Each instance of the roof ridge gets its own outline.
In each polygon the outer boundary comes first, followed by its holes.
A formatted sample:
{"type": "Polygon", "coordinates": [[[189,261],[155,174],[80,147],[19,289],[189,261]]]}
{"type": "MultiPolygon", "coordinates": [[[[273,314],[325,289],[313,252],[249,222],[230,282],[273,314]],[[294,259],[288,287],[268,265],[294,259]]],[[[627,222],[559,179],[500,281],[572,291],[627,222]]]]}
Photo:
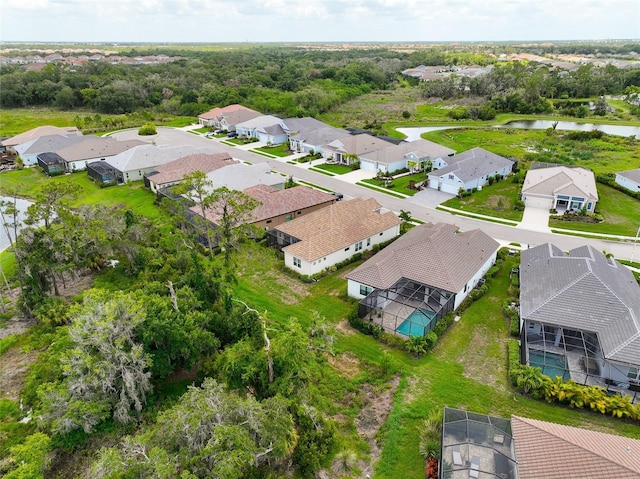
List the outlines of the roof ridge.
{"type": "Polygon", "coordinates": [[[616,436],[622,438],[626,438],[626,436],[618,436],[613,434],[582,428],[555,423],[516,416],[512,416],[522,421],[544,433],[549,434],[561,441],[591,454],[594,454],[610,463],[614,464],[622,468],[635,473],[639,472],[624,464],[613,460],[600,452],[599,448],[590,449],[582,445],[572,441],[548,429],[543,428],[539,426],[539,423],[551,424],[555,426],[557,425],[576,430],[576,429],[586,434],[594,433],[598,435],[602,434],[612,436],[616,436]],[[535,420],[535,423],[530,422],[535,420]]]}
{"type": "Polygon", "coordinates": [[[565,285],[565,287],[559,290],[555,294],[551,296],[545,301],[540,304],[534,309],[527,313],[527,316],[537,311],[550,302],[566,291],[573,286],[579,281],[586,277],[587,275],[592,274],[591,271],[587,271],[573,281],[565,285]]]}

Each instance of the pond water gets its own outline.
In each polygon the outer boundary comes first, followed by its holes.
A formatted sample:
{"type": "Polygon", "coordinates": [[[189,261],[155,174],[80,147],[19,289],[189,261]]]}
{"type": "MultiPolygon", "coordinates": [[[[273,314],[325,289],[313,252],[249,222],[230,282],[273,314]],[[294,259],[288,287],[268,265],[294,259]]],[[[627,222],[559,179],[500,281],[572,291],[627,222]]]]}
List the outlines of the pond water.
{"type": "MultiPolygon", "coordinates": [[[[9,226],[8,228],[4,226],[4,222],[12,222],[13,218],[5,215],[4,220],[0,215],[0,252],[10,246],[10,241],[8,235],[9,233],[11,235],[11,239],[15,240],[14,235],[13,227],[9,226]]],[[[17,199],[16,203],[17,209],[21,212],[18,216],[18,221],[21,223],[25,218],[26,209],[33,203],[22,199],[17,199]]],[[[0,196],[0,201],[8,201],[13,202],[13,198],[0,196]]]]}
{"type": "MultiPolygon", "coordinates": [[[[560,130],[587,131],[595,130],[599,130],[607,134],[628,137],[634,136],[640,140],[640,127],[603,124],[580,123],[563,121],[558,121],[555,129],[560,130]]],[[[466,126],[436,126],[434,127],[413,127],[397,128],[398,131],[406,135],[406,141],[414,141],[420,139],[422,134],[428,132],[456,128],[474,128],[466,126]]],[[[545,120],[534,120],[530,121],[517,121],[495,126],[495,128],[541,129],[551,128],[555,121],[545,120]]]]}
{"type": "MultiPolygon", "coordinates": [[[[606,134],[629,137],[634,136],[640,139],[640,127],[603,124],[597,124],[581,123],[562,121],[558,121],[555,129],[560,130],[587,131],[599,130],[606,134]]],[[[496,126],[496,128],[542,129],[547,129],[552,127],[555,121],[547,120],[533,120],[531,121],[516,121],[507,123],[503,125],[496,126]]]]}

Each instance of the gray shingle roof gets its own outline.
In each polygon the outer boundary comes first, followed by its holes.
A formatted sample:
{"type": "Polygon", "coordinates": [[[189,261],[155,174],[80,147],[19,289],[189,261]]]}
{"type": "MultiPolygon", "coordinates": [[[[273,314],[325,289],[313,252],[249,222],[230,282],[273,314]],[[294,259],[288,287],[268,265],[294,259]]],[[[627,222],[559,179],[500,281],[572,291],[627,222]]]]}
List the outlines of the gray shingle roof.
{"type": "Polygon", "coordinates": [[[398,145],[394,145],[361,155],[363,159],[367,159],[381,163],[389,164],[403,160],[407,154],[414,153],[418,159],[428,158],[432,159],[452,155],[456,151],[451,149],[427,140],[422,139],[411,142],[405,142],[398,145]]]}
{"type": "Polygon", "coordinates": [[[264,162],[250,165],[242,163],[234,164],[220,168],[207,174],[207,179],[212,182],[212,189],[225,187],[231,190],[235,190],[242,191],[252,186],[259,184],[263,184],[273,186],[283,184],[286,179],[277,173],[273,173],[268,163],[264,162]]]}
{"type": "Polygon", "coordinates": [[[73,135],[78,136],[82,136],[82,134],[77,127],[63,127],[63,128],[52,126],[40,126],[10,138],[6,139],[1,142],[3,146],[14,146],[37,138],[43,136],[54,135],[71,136],[73,135]]]}
{"type": "Polygon", "coordinates": [[[428,223],[415,227],[347,275],[348,279],[379,289],[388,289],[400,279],[405,278],[446,291],[455,293],[459,292],[478,271],[487,260],[498,248],[499,244],[480,229],[459,233],[456,226],[443,223],[428,223]]]}
{"type": "Polygon", "coordinates": [[[597,333],[605,358],[632,364],[640,364],[640,288],[629,270],[613,260],[608,258],[591,246],[585,246],[571,250],[567,256],[560,249],[548,243],[522,252],[520,273],[521,287],[521,314],[523,318],[563,327],[597,333]]]}
{"type": "Polygon", "coordinates": [[[429,174],[430,177],[441,177],[450,174],[455,174],[461,181],[466,182],[490,174],[505,167],[513,167],[513,161],[478,147],[472,149],[456,155],[447,160],[448,165],[429,174]]]}
{"type": "Polygon", "coordinates": [[[143,143],[106,160],[110,165],[122,172],[145,169],[159,166],[173,161],[191,154],[202,153],[215,153],[209,149],[199,149],[192,146],[185,145],[174,147],[165,147],[147,144],[143,143]]]}
{"type": "Polygon", "coordinates": [[[629,170],[618,172],[616,174],[625,178],[627,178],[633,181],[640,183],[640,168],[636,168],[638,169],[629,170]]]}
{"type": "Polygon", "coordinates": [[[350,133],[345,130],[336,128],[329,126],[319,128],[290,135],[290,138],[297,139],[311,145],[321,145],[329,143],[339,138],[344,137],[350,133]]]}

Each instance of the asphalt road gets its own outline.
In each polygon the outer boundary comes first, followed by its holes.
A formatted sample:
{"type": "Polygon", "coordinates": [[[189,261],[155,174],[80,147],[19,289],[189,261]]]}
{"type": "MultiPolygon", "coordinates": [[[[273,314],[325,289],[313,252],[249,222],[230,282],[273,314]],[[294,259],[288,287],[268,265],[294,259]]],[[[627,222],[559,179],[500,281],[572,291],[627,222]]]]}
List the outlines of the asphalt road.
{"type": "Polygon", "coordinates": [[[413,218],[429,222],[443,222],[454,224],[464,230],[480,228],[496,240],[505,243],[513,242],[532,246],[549,242],[566,251],[585,244],[590,244],[600,251],[613,254],[616,258],[629,260],[633,257],[635,261],[640,260],[640,247],[629,242],[625,243],[534,231],[455,215],[417,204],[381,193],[341,180],[339,176],[332,177],[311,171],[299,166],[289,164],[282,160],[271,159],[234,147],[230,147],[213,140],[177,129],[159,128],[158,134],[151,137],[139,137],[136,130],[128,130],[111,135],[120,140],[137,138],[160,145],[181,145],[188,144],[201,148],[207,148],[215,152],[229,152],[234,158],[254,163],[267,161],[273,170],[292,176],[352,197],[373,197],[385,208],[398,212],[402,210],[410,211],[413,218]]]}

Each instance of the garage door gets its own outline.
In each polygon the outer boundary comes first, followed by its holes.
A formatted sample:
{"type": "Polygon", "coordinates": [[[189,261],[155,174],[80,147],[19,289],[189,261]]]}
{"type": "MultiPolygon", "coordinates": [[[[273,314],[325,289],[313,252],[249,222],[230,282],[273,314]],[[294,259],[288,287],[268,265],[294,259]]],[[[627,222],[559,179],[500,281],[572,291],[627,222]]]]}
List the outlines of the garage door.
{"type": "Polygon", "coordinates": [[[361,159],[360,162],[360,169],[367,171],[369,171],[375,173],[377,172],[375,167],[376,163],[372,161],[361,159]]]}
{"type": "Polygon", "coordinates": [[[538,208],[551,209],[553,205],[553,199],[546,197],[541,197],[528,195],[525,200],[525,205],[529,207],[534,207],[538,208]]]}

